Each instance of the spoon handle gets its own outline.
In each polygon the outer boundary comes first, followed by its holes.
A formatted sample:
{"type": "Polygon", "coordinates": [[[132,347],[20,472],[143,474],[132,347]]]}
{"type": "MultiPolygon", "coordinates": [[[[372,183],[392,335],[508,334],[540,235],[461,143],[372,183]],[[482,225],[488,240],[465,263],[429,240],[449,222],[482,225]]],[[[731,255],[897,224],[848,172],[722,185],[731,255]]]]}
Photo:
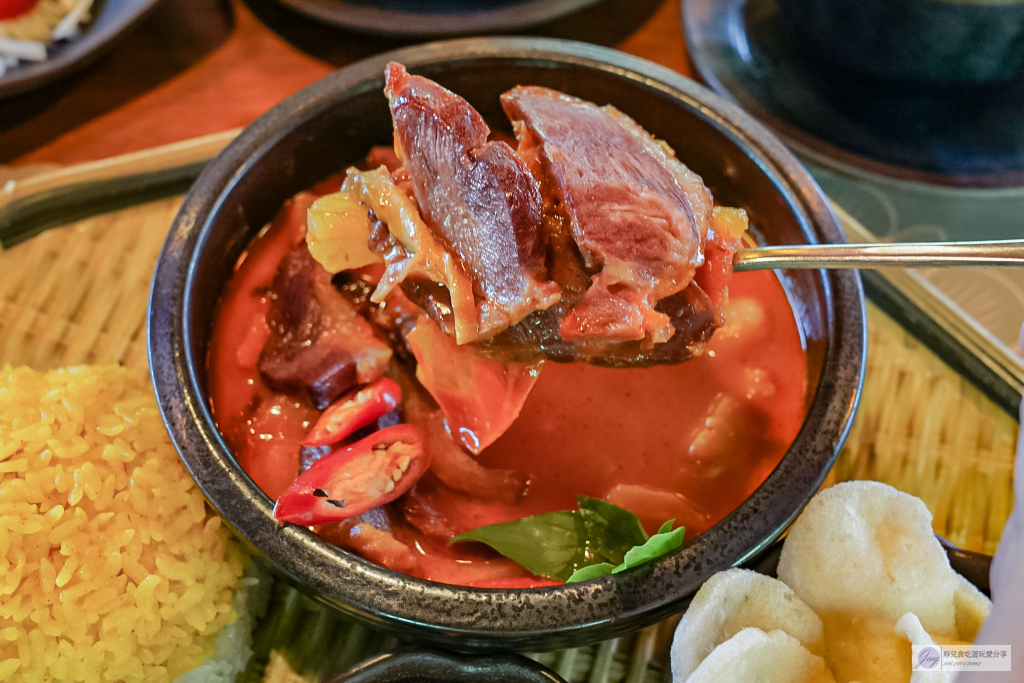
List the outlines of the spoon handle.
{"type": "Polygon", "coordinates": [[[892,267],[903,268],[946,267],[1024,267],[1024,240],[1001,240],[995,241],[924,243],[817,244],[812,245],[752,247],[739,249],[734,255],[733,271],[777,269],[836,269],[892,267]]]}
{"type": "Polygon", "coordinates": [[[53,170],[0,184],[0,248],[8,248],[50,227],[62,225],[103,212],[185,192],[209,161],[215,156],[239,133],[239,128],[122,155],[53,170]]]}

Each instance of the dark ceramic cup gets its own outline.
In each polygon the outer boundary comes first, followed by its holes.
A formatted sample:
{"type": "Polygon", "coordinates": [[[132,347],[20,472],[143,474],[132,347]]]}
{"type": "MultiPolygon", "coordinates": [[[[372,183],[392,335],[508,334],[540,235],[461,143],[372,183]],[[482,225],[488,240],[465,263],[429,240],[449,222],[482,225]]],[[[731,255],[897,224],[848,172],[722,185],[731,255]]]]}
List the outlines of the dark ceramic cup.
{"type": "Polygon", "coordinates": [[[440,651],[416,648],[381,655],[362,662],[345,673],[329,679],[326,683],[566,683],[563,679],[549,669],[521,655],[504,654],[486,655],[461,655],[440,651]]]}
{"type": "Polygon", "coordinates": [[[509,128],[499,104],[499,94],[518,84],[546,85],[602,104],[613,103],[675,149],[681,159],[704,178],[720,203],[746,208],[759,239],[771,243],[836,242],[844,239],[825,197],[806,171],[772,134],[744,112],[670,70],[615,51],[581,43],[529,38],[500,38],[431,43],[379,56],[343,69],[290,97],[252,124],[208,166],[187,195],[159,259],[150,302],[149,335],[151,372],[166,424],[187,468],[215,509],[282,576],[318,600],[365,621],[450,650],[540,650],[579,645],[623,634],[677,613],[712,573],[747,561],[771,545],[811,498],[836,458],[857,405],[866,345],[863,295],[855,272],[795,271],[781,274],[807,347],[807,418],[793,445],[765,482],[728,517],[675,554],[622,573],[568,586],[520,590],[471,589],[425,581],[393,572],[324,542],[307,529],[274,521],[271,502],[240,468],[218,432],[208,406],[206,357],[208,340],[221,291],[243,249],[288,197],[363,157],[371,145],[391,142],[391,121],[382,88],[384,63],[394,59],[466,97],[496,127],[509,128]]]}
{"type": "Polygon", "coordinates": [[[972,84],[1009,80],[1021,74],[1024,63],[1024,0],[776,0],[792,40],[807,48],[807,53],[822,57],[852,72],[891,80],[932,84],[972,84]]]}

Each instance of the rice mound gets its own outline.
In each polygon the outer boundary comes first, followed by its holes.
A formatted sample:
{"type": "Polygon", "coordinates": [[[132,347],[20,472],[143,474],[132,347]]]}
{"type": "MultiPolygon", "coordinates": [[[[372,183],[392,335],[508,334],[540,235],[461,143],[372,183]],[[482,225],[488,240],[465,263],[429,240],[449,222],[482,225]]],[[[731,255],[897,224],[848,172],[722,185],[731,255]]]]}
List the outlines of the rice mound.
{"type": "Polygon", "coordinates": [[[243,569],[243,554],[222,528],[218,517],[208,514],[203,497],[181,465],[164,427],[151,389],[144,375],[117,366],[77,367],[45,373],[7,366],[0,373],[0,681],[171,681],[215,655],[218,631],[237,618],[232,603],[243,569]]]}

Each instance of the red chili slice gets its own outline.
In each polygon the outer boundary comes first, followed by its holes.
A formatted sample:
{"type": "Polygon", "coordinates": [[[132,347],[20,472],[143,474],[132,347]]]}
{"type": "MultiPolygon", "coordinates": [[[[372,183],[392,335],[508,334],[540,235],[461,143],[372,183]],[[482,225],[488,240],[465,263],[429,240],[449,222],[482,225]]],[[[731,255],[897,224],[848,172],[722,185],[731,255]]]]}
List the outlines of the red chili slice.
{"type": "Polygon", "coordinates": [[[325,410],[309,432],[303,442],[304,446],[311,447],[322,446],[337,443],[357,430],[373,422],[394,409],[401,401],[401,389],[393,380],[382,378],[373,383],[348,393],[337,400],[325,410]]]}
{"type": "Polygon", "coordinates": [[[13,19],[29,12],[38,4],[39,0],[0,0],[0,20],[4,20],[13,19]]]}
{"type": "Polygon", "coordinates": [[[402,424],[383,429],[352,445],[338,450],[318,461],[304,473],[278,498],[274,511],[275,517],[280,520],[308,526],[343,520],[390,502],[407,491],[425,472],[429,464],[429,457],[424,449],[421,433],[414,425],[402,424]]]}

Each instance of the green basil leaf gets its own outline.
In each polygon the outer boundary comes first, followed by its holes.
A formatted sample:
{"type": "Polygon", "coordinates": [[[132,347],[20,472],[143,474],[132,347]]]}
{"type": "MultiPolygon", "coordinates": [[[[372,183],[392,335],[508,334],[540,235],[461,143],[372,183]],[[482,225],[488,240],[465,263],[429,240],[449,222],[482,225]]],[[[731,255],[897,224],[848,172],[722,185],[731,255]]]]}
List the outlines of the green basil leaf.
{"type": "Polygon", "coordinates": [[[580,516],[583,522],[586,534],[586,545],[585,549],[587,564],[601,563],[620,564],[624,559],[625,553],[634,546],[647,542],[647,535],[635,514],[618,506],[596,498],[581,495],[576,497],[580,516]]]}
{"type": "Polygon", "coordinates": [[[643,545],[635,546],[626,553],[623,563],[615,568],[612,573],[618,573],[666,554],[682,546],[684,538],[685,528],[680,527],[672,531],[665,533],[660,533],[653,536],[643,545]]]}
{"type": "Polygon", "coordinates": [[[657,534],[669,533],[667,532],[671,531],[675,520],[674,519],[670,519],[663,524],[659,529],[657,534]]]}
{"type": "Polygon", "coordinates": [[[584,581],[606,575],[610,573],[615,569],[615,565],[608,563],[601,563],[583,567],[574,572],[566,581],[566,584],[574,583],[584,581]]]}
{"type": "Polygon", "coordinates": [[[576,568],[585,564],[586,532],[578,514],[572,511],[555,511],[477,528],[454,537],[449,543],[472,541],[482,542],[518,563],[534,574],[557,580],[564,581],[572,575],[576,568]]]}
{"type": "Polygon", "coordinates": [[[649,539],[635,514],[608,502],[587,496],[577,496],[578,510],[549,512],[503,523],[483,526],[455,537],[449,543],[474,541],[483,543],[520,564],[534,574],[561,581],[578,582],[606,574],[618,572],[681,546],[683,530],[670,531],[673,520],[662,525],[659,534],[649,539]]]}
{"type": "Polygon", "coordinates": [[[634,513],[621,507],[597,498],[581,495],[577,495],[576,499],[580,513],[588,523],[602,526],[610,530],[617,535],[634,541],[633,545],[645,542],[648,537],[637,517],[634,513]]]}

